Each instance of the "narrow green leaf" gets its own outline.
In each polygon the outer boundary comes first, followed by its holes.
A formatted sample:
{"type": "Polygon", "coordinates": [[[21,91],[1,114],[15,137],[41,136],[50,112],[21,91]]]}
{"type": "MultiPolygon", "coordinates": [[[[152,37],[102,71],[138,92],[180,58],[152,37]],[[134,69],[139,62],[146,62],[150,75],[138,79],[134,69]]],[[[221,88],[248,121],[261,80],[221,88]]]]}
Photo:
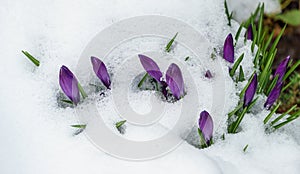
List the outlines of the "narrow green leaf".
{"type": "Polygon", "coordinates": [[[243,25],[242,23],[239,27],[235,36],[235,42],[236,40],[235,44],[235,46],[239,38],[241,31],[243,27],[243,25]]]}
{"type": "Polygon", "coordinates": [[[270,123],[273,125],[280,120],[285,116],[295,109],[297,107],[297,103],[296,105],[292,106],[289,110],[279,116],[270,123]]]}
{"type": "Polygon", "coordinates": [[[233,13],[232,11],[229,15],[228,5],[227,7],[227,1],[225,0],[224,1],[225,13],[227,17],[228,23],[228,24],[226,25],[231,26],[231,21],[233,13]]]}
{"type": "Polygon", "coordinates": [[[287,120],[277,125],[273,126],[275,129],[278,129],[287,124],[291,122],[299,117],[299,115],[296,117],[291,118],[293,119],[287,120]]]}
{"type": "Polygon", "coordinates": [[[296,68],[300,65],[300,60],[298,60],[288,71],[285,75],[283,79],[283,81],[287,79],[294,71],[295,73],[296,68]]]}
{"type": "Polygon", "coordinates": [[[244,76],[244,72],[242,66],[240,66],[239,72],[239,76],[238,80],[241,82],[245,80],[244,76]]]}
{"type": "Polygon", "coordinates": [[[81,94],[84,100],[87,96],[87,94],[86,93],[79,82],[78,83],[78,87],[81,94]]]}
{"type": "Polygon", "coordinates": [[[263,3],[260,9],[260,14],[258,24],[257,39],[257,45],[259,45],[259,41],[260,41],[262,36],[263,24],[264,10],[264,3],[263,3]]]}
{"type": "Polygon", "coordinates": [[[266,51],[268,48],[272,40],[274,33],[274,29],[271,34],[265,43],[265,44],[262,51],[263,53],[266,52],[266,51]]]}
{"type": "Polygon", "coordinates": [[[269,54],[273,54],[281,37],[283,34],[287,25],[285,23],[285,25],[282,29],[279,34],[276,38],[271,47],[269,51],[269,54]]]}
{"type": "Polygon", "coordinates": [[[230,71],[230,76],[233,77],[237,69],[244,57],[244,52],[237,60],[234,64],[231,70],[230,71]]]}
{"type": "Polygon", "coordinates": [[[145,73],[145,74],[141,80],[138,84],[139,89],[140,88],[146,79],[148,75],[148,73],[145,73]]]}
{"type": "Polygon", "coordinates": [[[244,116],[246,113],[248,109],[249,108],[245,107],[242,112],[238,117],[237,121],[232,124],[232,128],[230,129],[228,133],[236,133],[236,131],[241,122],[244,117],[244,116]]]}
{"type": "Polygon", "coordinates": [[[243,107],[243,102],[241,102],[234,110],[229,113],[228,114],[229,119],[231,116],[232,116],[239,110],[243,107]]]}
{"type": "Polygon", "coordinates": [[[41,65],[40,64],[39,60],[38,60],[31,55],[31,54],[26,51],[22,50],[22,53],[33,63],[37,66],[41,65]]]}
{"type": "Polygon", "coordinates": [[[208,147],[208,146],[202,133],[200,129],[198,127],[198,132],[200,140],[200,144],[201,148],[203,148],[208,147]]]}
{"type": "Polygon", "coordinates": [[[72,125],[70,126],[74,128],[85,129],[86,128],[86,124],[79,124],[77,125],[72,125]]]}
{"type": "Polygon", "coordinates": [[[248,144],[243,148],[243,152],[247,152],[246,151],[248,147],[248,144]]]}
{"type": "Polygon", "coordinates": [[[270,85],[268,85],[269,87],[266,92],[266,95],[269,95],[270,91],[273,89],[276,84],[279,77],[279,75],[276,75],[275,78],[274,77],[270,85]]]}
{"type": "Polygon", "coordinates": [[[118,130],[125,122],[126,124],[126,120],[122,120],[122,121],[117,122],[115,125],[118,130]]]}
{"type": "Polygon", "coordinates": [[[273,110],[266,116],[264,120],[264,124],[266,124],[277,110],[280,106],[281,104],[281,102],[279,102],[273,110]]]}
{"type": "Polygon", "coordinates": [[[73,104],[74,103],[70,100],[68,100],[62,99],[61,101],[69,104],[73,104]]]}
{"type": "Polygon", "coordinates": [[[167,52],[170,52],[171,51],[171,47],[176,38],[178,34],[178,31],[175,35],[169,42],[165,48],[166,53],[167,52]]]}

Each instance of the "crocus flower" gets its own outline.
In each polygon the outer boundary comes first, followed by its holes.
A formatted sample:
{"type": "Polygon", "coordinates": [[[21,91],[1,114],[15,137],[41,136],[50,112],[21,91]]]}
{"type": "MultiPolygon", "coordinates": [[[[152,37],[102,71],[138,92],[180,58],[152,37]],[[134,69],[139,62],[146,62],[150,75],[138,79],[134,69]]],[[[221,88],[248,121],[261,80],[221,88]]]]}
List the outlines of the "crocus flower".
{"type": "Polygon", "coordinates": [[[226,38],[225,43],[224,41],[223,54],[223,58],[227,61],[231,63],[235,62],[234,61],[234,51],[233,38],[231,32],[226,38]]]}
{"type": "Polygon", "coordinates": [[[80,97],[78,85],[78,81],[74,75],[66,66],[62,66],[60,69],[59,78],[59,83],[61,87],[61,88],[68,98],[76,105],[80,101],[80,97]]]}
{"type": "Polygon", "coordinates": [[[245,92],[244,99],[244,107],[248,106],[251,102],[252,101],[254,96],[256,92],[257,84],[257,77],[256,73],[255,73],[248,87],[245,92]]]}
{"type": "Polygon", "coordinates": [[[168,85],[172,93],[175,97],[176,99],[180,99],[184,94],[184,84],[182,75],[181,71],[177,65],[173,63],[169,66],[169,67],[166,73],[166,82],[168,85]]]}
{"type": "Polygon", "coordinates": [[[267,110],[269,110],[278,98],[280,95],[280,94],[282,87],[282,82],[280,82],[276,83],[276,84],[269,94],[265,103],[264,106],[267,110]]]}
{"type": "Polygon", "coordinates": [[[205,74],[205,77],[210,79],[211,77],[212,79],[212,75],[210,71],[210,70],[207,70],[205,74]]]}
{"type": "Polygon", "coordinates": [[[285,74],[287,67],[288,64],[290,59],[290,56],[288,56],[282,61],[281,62],[278,66],[275,72],[274,76],[278,75],[278,82],[281,82],[285,74]]]}
{"type": "Polygon", "coordinates": [[[92,56],[91,58],[91,62],[93,66],[93,69],[95,73],[97,76],[108,89],[110,89],[110,83],[111,85],[110,77],[107,70],[105,65],[99,58],[95,57],[92,56]]]}
{"type": "Polygon", "coordinates": [[[144,55],[139,54],[138,56],[142,65],[148,74],[159,82],[161,81],[162,73],[159,68],[155,61],[148,57],[144,55]]]}
{"type": "Polygon", "coordinates": [[[247,30],[246,36],[247,40],[249,40],[253,41],[253,34],[252,25],[250,24],[247,30]]]}
{"type": "Polygon", "coordinates": [[[206,112],[205,110],[201,112],[200,115],[198,123],[199,125],[199,129],[200,129],[203,136],[208,146],[210,143],[210,141],[212,137],[213,133],[213,121],[210,115],[207,111],[206,112]]]}

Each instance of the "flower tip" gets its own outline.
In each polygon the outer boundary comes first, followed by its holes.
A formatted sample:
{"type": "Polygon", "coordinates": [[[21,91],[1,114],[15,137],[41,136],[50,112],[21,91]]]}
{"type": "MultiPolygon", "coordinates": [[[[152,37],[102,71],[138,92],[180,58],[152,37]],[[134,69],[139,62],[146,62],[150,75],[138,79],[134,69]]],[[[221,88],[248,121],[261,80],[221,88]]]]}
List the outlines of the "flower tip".
{"type": "Polygon", "coordinates": [[[110,89],[110,83],[111,85],[110,77],[108,73],[107,69],[105,65],[99,58],[92,56],[91,57],[91,61],[93,68],[94,71],[97,76],[105,86],[109,89],[110,89]]]}
{"type": "Polygon", "coordinates": [[[252,25],[249,25],[249,26],[247,30],[247,40],[249,40],[253,41],[253,34],[252,25]]]}
{"type": "Polygon", "coordinates": [[[59,77],[59,83],[61,87],[62,90],[69,99],[76,105],[80,101],[80,97],[78,85],[78,81],[72,72],[64,65],[60,68],[59,77]]]}
{"type": "Polygon", "coordinates": [[[231,63],[235,62],[234,61],[234,51],[233,38],[231,32],[226,38],[224,43],[223,52],[223,58],[227,61],[231,63]]]}
{"type": "Polygon", "coordinates": [[[154,60],[147,56],[140,54],[138,54],[138,56],[143,67],[149,75],[155,79],[155,80],[159,82],[161,81],[162,73],[160,70],[160,69],[154,60]]]}
{"type": "Polygon", "coordinates": [[[182,73],[179,67],[174,63],[172,63],[169,67],[166,73],[166,82],[168,85],[172,93],[177,100],[178,100],[183,96],[184,96],[185,91],[184,88],[184,83],[182,73]]]}
{"type": "Polygon", "coordinates": [[[257,74],[255,73],[248,87],[245,92],[244,99],[244,107],[248,106],[251,103],[256,92],[257,86],[257,74]]]}
{"type": "Polygon", "coordinates": [[[205,74],[205,77],[209,79],[213,77],[210,71],[211,70],[207,70],[205,74]]]}
{"type": "Polygon", "coordinates": [[[213,122],[212,118],[209,113],[205,110],[201,112],[200,115],[198,123],[199,128],[201,131],[207,143],[211,140],[213,133],[213,122]]]}

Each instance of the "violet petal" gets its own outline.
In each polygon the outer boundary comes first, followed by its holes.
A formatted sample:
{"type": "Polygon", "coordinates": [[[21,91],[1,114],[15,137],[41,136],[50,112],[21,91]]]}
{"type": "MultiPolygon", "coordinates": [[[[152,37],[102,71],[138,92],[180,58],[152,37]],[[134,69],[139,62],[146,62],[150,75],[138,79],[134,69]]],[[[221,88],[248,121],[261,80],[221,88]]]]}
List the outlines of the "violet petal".
{"type": "Polygon", "coordinates": [[[247,30],[247,32],[246,36],[247,40],[249,40],[253,41],[253,34],[252,25],[250,24],[247,30]]]}
{"type": "Polygon", "coordinates": [[[269,94],[265,103],[264,106],[268,111],[276,101],[279,98],[282,87],[282,82],[278,82],[280,83],[276,83],[276,84],[269,94]]]}
{"type": "Polygon", "coordinates": [[[110,77],[108,73],[107,69],[105,65],[99,58],[95,57],[92,56],[91,58],[91,62],[93,66],[93,69],[95,73],[97,76],[108,89],[110,89],[110,83],[111,85],[110,77]]]}
{"type": "Polygon", "coordinates": [[[210,71],[211,70],[207,70],[205,74],[205,77],[210,79],[211,78],[213,77],[210,71]]]}
{"type": "Polygon", "coordinates": [[[80,97],[78,85],[78,81],[74,75],[67,67],[63,65],[60,69],[59,78],[59,83],[60,85],[62,90],[71,101],[76,105],[80,101],[80,97]]]}
{"type": "Polygon", "coordinates": [[[213,133],[213,122],[212,118],[208,112],[204,110],[204,111],[201,112],[200,115],[198,123],[199,129],[201,130],[203,137],[204,137],[207,144],[211,144],[208,142],[211,140],[213,133]]]}
{"type": "Polygon", "coordinates": [[[162,73],[159,68],[155,61],[148,57],[144,55],[139,54],[138,56],[142,65],[148,74],[159,82],[161,81],[162,73]]]}
{"type": "Polygon", "coordinates": [[[231,63],[235,62],[234,61],[234,51],[233,38],[231,32],[226,38],[225,42],[224,43],[223,54],[223,58],[227,61],[231,63]]]}
{"type": "Polygon", "coordinates": [[[278,75],[278,82],[281,82],[285,74],[287,67],[288,64],[290,59],[290,56],[288,56],[283,60],[281,61],[276,70],[274,76],[278,75]]]}
{"type": "Polygon", "coordinates": [[[257,86],[257,77],[256,73],[255,73],[252,79],[252,80],[249,85],[245,92],[244,99],[244,107],[248,106],[251,103],[256,92],[257,86]]]}
{"type": "Polygon", "coordinates": [[[169,67],[166,73],[166,82],[168,85],[172,93],[175,97],[176,99],[180,99],[184,94],[184,84],[182,74],[180,69],[176,64],[172,63],[169,67]]]}

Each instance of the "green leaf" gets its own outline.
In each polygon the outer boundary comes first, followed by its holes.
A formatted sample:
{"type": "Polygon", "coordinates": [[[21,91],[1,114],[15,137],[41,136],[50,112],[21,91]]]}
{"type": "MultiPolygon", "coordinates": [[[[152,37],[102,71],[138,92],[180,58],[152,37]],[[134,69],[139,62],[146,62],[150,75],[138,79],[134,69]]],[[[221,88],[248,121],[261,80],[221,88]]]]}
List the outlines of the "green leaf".
{"type": "Polygon", "coordinates": [[[279,77],[278,73],[272,81],[270,85],[269,86],[268,90],[266,91],[266,95],[269,95],[270,91],[273,89],[276,84],[279,77]]]}
{"type": "Polygon", "coordinates": [[[234,64],[231,70],[230,71],[230,76],[233,77],[238,67],[243,59],[244,55],[244,52],[237,60],[234,64]]]}
{"type": "Polygon", "coordinates": [[[70,100],[68,100],[62,99],[61,101],[69,104],[73,104],[74,103],[70,100]]]}
{"type": "Polygon", "coordinates": [[[245,80],[244,76],[244,72],[242,66],[240,66],[239,72],[239,76],[238,81],[240,81],[241,82],[245,80]]]}
{"type": "Polygon", "coordinates": [[[243,148],[243,152],[247,152],[246,151],[248,147],[248,144],[243,148]]]}
{"type": "Polygon", "coordinates": [[[235,46],[237,42],[240,35],[241,31],[243,27],[243,25],[242,23],[239,27],[235,36],[235,41],[236,39],[235,46]]]}
{"type": "Polygon", "coordinates": [[[185,59],[185,61],[189,60],[190,57],[188,55],[185,59]]]}
{"type": "Polygon", "coordinates": [[[283,81],[287,79],[295,70],[300,64],[300,60],[298,60],[288,71],[285,75],[283,79],[283,81]]]}
{"type": "Polygon", "coordinates": [[[248,109],[248,107],[245,107],[242,112],[238,117],[237,121],[236,121],[229,126],[228,133],[236,133],[236,131],[242,120],[248,109]]]}
{"type": "Polygon", "coordinates": [[[266,116],[263,122],[265,123],[263,124],[266,124],[277,110],[280,106],[281,105],[281,101],[280,103],[278,103],[274,109],[266,116]]]}
{"type": "Polygon", "coordinates": [[[198,132],[200,139],[200,144],[201,148],[205,148],[208,147],[208,146],[202,133],[200,129],[198,127],[198,132]]]}
{"type": "Polygon", "coordinates": [[[22,53],[33,63],[37,66],[41,65],[40,64],[39,60],[38,60],[31,55],[31,54],[26,51],[23,51],[22,49],[22,53]]]}
{"type": "Polygon", "coordinates": [[[224,1],[225,13],[227,17],[228,21],[228,24],[226,25],[231,26],[231,21],[233,14],[233,12],[229,13],[228,6],[227,5],[227,1],[225,0],[224,1]]]}
{"type": "Polygon", "coordinates": [[[292,106],[289,110],[279,116],[274,120],[270,123],[273,125],[280,120],[286,115],[290,113],[292,111],[297,107],[297,103],[296,105],[292,106]]]}
{"type": "Polygon", "coordinates": [[[86,124],[79,124],[77,125],[72,125],[70,126],[74,128],[85,129],[86,128],[86,124]]]}
{"type": "Polygon", "coordinates": [[[280,14],[276,16],[275,15],[275,20],[280,20],[290,25],[297,26],[299,26],[300,24],[300,10],[289,10],[284,13],[280,14]]]}
{"type": "Polygon", "coordinates": [[[174,42],[176,37],[177,37],[178,33],[178,31],[175,35],[169,42],[165,48],[166,53],[167,52],[170,52],[171,51],[171,47],[173,43],[174,42]]]}
{"type": "Polygon", "coordinates": [[[145,73],[145,74],[141,80],[138,84],[139,89],[140,88],[146,79],[148,75],[148,73],[145,73]]]}
{"type": "Polygon", "coordinates": [[[127,120],[123,120],[118,122],[115,124],[115,125],[118,130],[126,121],[127,120]]]}
{"type": "Polygon", "coordinates": [[[84,100],[87,96],[87,94],[86,93],[79,82],[78,83],[78,87],[81,94],[84,100]]]}
{"type": "Polygon", "coordinates": [[[264,10],[264,5],[263,3],[260,9],[260,15],[258,23],[257,36],[257,45],[261,44],[259,43],[262,37],[263,24],[264,10]]]}

